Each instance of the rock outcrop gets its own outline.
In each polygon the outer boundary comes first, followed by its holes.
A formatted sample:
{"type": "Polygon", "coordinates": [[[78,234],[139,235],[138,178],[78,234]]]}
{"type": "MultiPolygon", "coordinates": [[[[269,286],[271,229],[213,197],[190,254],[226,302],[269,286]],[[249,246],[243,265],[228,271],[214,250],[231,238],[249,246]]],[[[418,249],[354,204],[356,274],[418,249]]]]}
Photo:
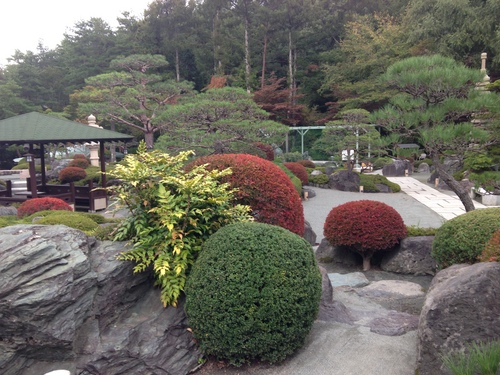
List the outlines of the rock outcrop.
{"type": "Polygon", "coordinates": [[[404,177],[408,172],[408,174],[412,174],[413,169],[412,168],[412,164],[407,160],[396,159],[398,160],[394,160],[394,163],[387,165],[383,166],[382,173],[384,176],[389,177],[404,177]]]}
{"type": "Polygon", "coordinates": [[[419,375],[431,375],[443,373],[440,355],[449,351],[461,349],[466,345],[474,342],[479,343],[495,340],[500,337],[500,262],[490,262],[471,265],[454,265],[437,273],[431,284],[420,316],[418,334],[419,338],[417,364],[419,375]]]}
{"type": "Polygon", "coordinates": [[[359,192],[360,178],[357,173],[345,170],[343,170],[330,175],[328,185],[329,188],[344,191],[359,192]]]}
{"type": "Polygon", "coordinates": [[[386,253],[384,255],[381,262],[381,268],[385,271],[405,274],[424,275],[435,275],[437,267],[436,261],[431,257],[432,243],[434,239],[434,236],[419,236],[415,237],[408,237],[402,240],[397,248],[386,253]]]}
{"type": "Polygon", "coordinates": [[[133,264],[116,260],[116,256],[126,249],[123,243],[97,242],[80,231],[63,226],[17,225],[0,229],[0,373],[7,375],[39,375],[52,370],[64,368],[75,374],[165,374],[186,374],[198,365],[200,354],[187,327],[187,321],[182,307],[164,309],[160,301],[158,291],[153,289],[153,280],[148,272],[133,275],[133,264]]]}

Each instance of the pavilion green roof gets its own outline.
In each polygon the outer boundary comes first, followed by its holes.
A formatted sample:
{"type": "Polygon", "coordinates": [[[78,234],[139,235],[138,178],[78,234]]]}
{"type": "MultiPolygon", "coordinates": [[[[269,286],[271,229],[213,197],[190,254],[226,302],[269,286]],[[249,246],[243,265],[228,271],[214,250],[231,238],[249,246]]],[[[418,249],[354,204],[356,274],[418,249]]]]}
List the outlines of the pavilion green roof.
{"type": "Polygon", "coordinates": [[[129,141],[133,139],[133,136],[128,135],[60,118],[36,112],[33,112],[8,118],[0,121],[0,144],[51,143],[67,142],[74,143],[120,141],[129,141]]]}

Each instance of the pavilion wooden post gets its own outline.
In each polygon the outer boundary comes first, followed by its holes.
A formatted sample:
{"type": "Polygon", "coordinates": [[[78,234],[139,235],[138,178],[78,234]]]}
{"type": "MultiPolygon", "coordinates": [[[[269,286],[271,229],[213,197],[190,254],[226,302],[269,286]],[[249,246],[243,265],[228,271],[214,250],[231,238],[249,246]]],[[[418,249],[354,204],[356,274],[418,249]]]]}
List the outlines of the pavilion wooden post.
{"type": "Polygon", "coordinates": [[[104,143],[102,140],[99,145],[100,145],[100,163],[102,175],[102,187],[105,188],[107,183],[106,178],[105,158],[105,148],[104,143]]]}
{"type": "Polygon", "coordinates": [[[36,173],[34,155],[30,153],[26,155],[26,160],[28,161],[30,178],[29,179],[29,185],[31,193],[32,198],[38,198],[37,191],[37,186],[36,173]]]}

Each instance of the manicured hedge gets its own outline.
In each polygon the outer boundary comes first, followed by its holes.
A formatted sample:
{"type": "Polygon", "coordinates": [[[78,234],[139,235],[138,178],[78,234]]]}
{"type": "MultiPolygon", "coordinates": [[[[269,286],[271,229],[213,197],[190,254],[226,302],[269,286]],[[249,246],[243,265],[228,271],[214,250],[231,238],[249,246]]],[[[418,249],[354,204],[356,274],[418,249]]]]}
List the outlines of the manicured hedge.
{"type": "Polygon", "coordinates": [[[207,164],[207,170],[215,169],[222,170],[230,167],[233,173],[223,178],[223,182],[228,182],[234,188],[239,189],[235,194],[237,202],[251,207],[255,218],[258,222],[271,224],[280,226],[300,235],[304,235],[304,217],[302,203],[300,196],[295,189],[290,179],[285,172],[271,162],[255,156],[244,154],[219,154],[197,158],[191,165],[207,164]]]}
{"type": "Polygon", "coordinates": [[[287,168],[301,181],[302,185],[307,185],[309,181],[308,180],[308,173],[306,169],[302,164],[295,162],[285,162],[284,164],[286,168],[287,168]]]}
{"type": "Polygon", "coordinates": [[[321,277],[312,248],[304,239],[280,227],[255,222],[234,224],[223,227],[206,241],[186,283],[186,311],[188,322],[201,349],[204,353],[237,365],[256,360],[261,360],[273,363],[284,359],[302,346],[318,312],[321,293],[321,277]]]}
{"type": "Polygon", "coordinates": [[[63,169],[62,169],[59,174],[59,181],[62,183],[66,183],[73,182],[81,180],[85,178],[87,174],[86,174],[85,170],[79,167],[67,167],[63,169]]]}
{"type": "Polygon", "coordinates": [[[60,199],[56,198],[47,197],[45,198],[36,198],[30,199],[24,202],[18,207],[17,212],[18,217],[22,218],[26,216],[31,215],[37,212],[47,210],[61,210],[72,211],[72,207],[64,201],[60,199]]]}
{"type": "Polygon", "coordinates": [[[363,266],[366,271],[370,266],[369,260],[375,251],[387,250],[398,244],[400,240],[407,236],[407,229],[402,218],[397,211],[385,203],[369,200],[361,200],[346,203],[333,208],[327,216],[324,226],[324,237],[334,246],[346,246],[350,249],[360,254],[364,260],[363,266]]]}

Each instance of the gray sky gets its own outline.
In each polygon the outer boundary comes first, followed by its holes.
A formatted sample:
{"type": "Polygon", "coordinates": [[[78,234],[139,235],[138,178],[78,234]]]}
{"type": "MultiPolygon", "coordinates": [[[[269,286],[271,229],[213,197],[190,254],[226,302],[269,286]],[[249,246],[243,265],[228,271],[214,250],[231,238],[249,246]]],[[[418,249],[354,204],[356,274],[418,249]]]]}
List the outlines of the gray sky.
{"type": "Polygon", "coordinates": [[[7,58],[13,55],[17,48],[23,52],[30,50],[35,52],[39,41],[48,48],[53,49],[62,41],[64,33],[75,25],[78,21],[87,20],[94,16],[104,19],[114,29],[117,25],[116,18],[126,11],[142,19],[143,12],[152,0],[87,0],[83,1],[65,0],[2,0],[0,7],[0,65],[7,65],[7,58]]]}

